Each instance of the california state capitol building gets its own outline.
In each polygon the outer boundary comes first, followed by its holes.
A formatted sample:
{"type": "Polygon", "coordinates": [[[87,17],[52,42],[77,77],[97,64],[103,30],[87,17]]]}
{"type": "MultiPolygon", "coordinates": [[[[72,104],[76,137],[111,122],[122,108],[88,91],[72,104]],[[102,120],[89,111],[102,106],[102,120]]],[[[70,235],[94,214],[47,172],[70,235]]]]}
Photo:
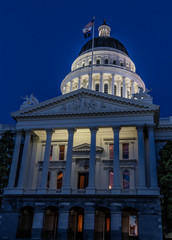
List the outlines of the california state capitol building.
{"type": "Polygon", "coordinates": [[[19,109],[11,114],[16,122],[16,139],[9,179],[7,188],[4,190],[0,220],[0,239],[17,240],[25,239],[78,240],[162,240],[162,227],[160,193],[157,177],[157,163],[159,150],[168,140],[172,139],[172,117],[164,118],[159,117],[160,107],[154,104],[150,90],[146,89],[144,82],[136,72],[136,68],[123,44],[114,38],[110,36],[111,28],[104,22],[98,29],[98,37],[94,37],[94,51],[92,63],[92,40],[88,41],[82,48],[78,56],[72,64],[71,71],[63,80],[60,87],[62,95],[40,103],[32,94],[27,97],[19,109]]]}

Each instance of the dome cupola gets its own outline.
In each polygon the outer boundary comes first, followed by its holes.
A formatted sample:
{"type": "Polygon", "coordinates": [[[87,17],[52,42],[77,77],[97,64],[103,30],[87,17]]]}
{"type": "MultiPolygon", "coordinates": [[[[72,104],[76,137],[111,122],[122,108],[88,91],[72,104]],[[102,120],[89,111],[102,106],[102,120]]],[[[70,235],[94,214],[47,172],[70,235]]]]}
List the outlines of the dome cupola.
{"type": "Polygon", "coordinates": [[[110,37],[110,33],[111,29],[106,23],[106,20],[104,20],[103,24],[98,28],[99,36],[100,37],[110,37]]]}

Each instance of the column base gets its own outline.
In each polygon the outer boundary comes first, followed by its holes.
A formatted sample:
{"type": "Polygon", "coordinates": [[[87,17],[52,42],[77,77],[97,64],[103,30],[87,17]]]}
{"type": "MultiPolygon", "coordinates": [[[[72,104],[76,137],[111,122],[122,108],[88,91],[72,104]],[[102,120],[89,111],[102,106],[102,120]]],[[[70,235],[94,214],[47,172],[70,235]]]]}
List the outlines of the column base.
{"type": "Polygon", "coordinates": [[[160,195],[160,190],[158,186],[152,186],[148,188],[150,193],[150,194],[155,195],[160,195]]]}
{"type": "Polygon", "coordinates": [[[61,192],[63,194],[70,194],[71,192],[71,188],[69,187],[62,187],[61,192]]]}
{"type": "Polygon", "coordinates": [[[111,192],[113,194],[121,194],[121,188],[119,187],[112,187],[111,192]]]}
{"type": "Polygon", "coordinates": [[[37,187],[37,194],[46,194],[47,192],[47,188],[43,188],[39,187],[38,189],[37,187]]]}
{"type": "Polygon", "coordinates": [[[86,190],[86,194],[95,194],[95,187],[87,187],[86,190]]]}
{"type": "Polygon", "coordinates": [[[24,188],[22,187],[18,187],[15,189],[15,193],[18,194],[23,194],[24,192],[24,188]]]}
{"type": "Polygon", "coordinates": [[[139,186],[137,189],[137,193],[142,195],[143,193],[144,195],[148,193],[148,188],[144,186],[139,186]]]}

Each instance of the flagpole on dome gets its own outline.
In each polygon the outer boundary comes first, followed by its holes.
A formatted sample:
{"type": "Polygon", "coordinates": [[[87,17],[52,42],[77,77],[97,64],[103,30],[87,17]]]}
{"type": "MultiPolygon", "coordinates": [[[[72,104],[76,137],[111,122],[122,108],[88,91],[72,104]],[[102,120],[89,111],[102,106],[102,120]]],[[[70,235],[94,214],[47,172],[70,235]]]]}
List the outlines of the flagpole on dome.
{"type": "Polygon", "coordinates": [[[92,54],[91,69],[91,73],[90,76],[91,74],[89,85],[89,89],[92,89],[93,75],[93,62],[94,48],[94,30],[95,16],[93,18],[93,27],[92,42],[92,54]]]}

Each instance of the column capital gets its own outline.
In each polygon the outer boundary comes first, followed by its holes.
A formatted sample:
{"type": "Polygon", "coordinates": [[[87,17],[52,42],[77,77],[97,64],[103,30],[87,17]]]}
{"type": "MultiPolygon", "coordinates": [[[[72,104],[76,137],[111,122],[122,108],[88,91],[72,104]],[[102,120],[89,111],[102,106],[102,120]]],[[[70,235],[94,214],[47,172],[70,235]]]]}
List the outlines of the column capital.
{"type": "Polygon", "coordinates": [[[103,75],[102,71],[100,74],[99,72],[100,76],[104,76],[103,75]]]}
{"type": "Polygon", "coordinates": [[[125,80],[126,78],[126,76],[122,76],[122,79],[125,80]]]}
{"type": "Polygon", "coordinates": [[[45,129],[47,134],[52,134],[56,131],[52,128],[47,128],[45,129]]]}
{"type": "Polygon", "coordinates": [[[91,134],[92,132],[94,132],[92,133],[97,132],[98,128],[96,127],[90,127],[91,134]]]}
{"type": "Polygon", "coordinates": [[[74,134],[76,131],[76,129],[74,128],[69,128],[67,129],[69,134],[74,134]]]}
{"type": "Polygon", "coordinates": [[[39,141],[39,136],[38,136],[34,133],[32,133],[31,138],[32,142],[36,142],[35,143],[39,141]]]}
{"type": "Polygon", "coordinates": [[[155,124],[149,124],[147,125],[146,125],[149,130],[152,129],[152,130],[156,127],[155,124]]]}
{"type": "Polygon", "coordinates": [[[30,135],[32,131],[32,129],[24,129],[24,131],[26,135],[30,135]]]}
{"type": "Polygon", "coordinates": [[[145,125],[136,125],[137,130],[139,131],[143,130],[144,126],[145,125]]]}
{"type": "Polygon", "coordinates": [[[122,126],[117,125],[113,125],[115,126],[112,126],[113,131],[120,131],[121,127],[122,126]]]}
{"type": "Polygon", "coordinates": [[[22,134],[23,133],[23,129],[17,129],[15,130],[16,134],[22,134]]]}

